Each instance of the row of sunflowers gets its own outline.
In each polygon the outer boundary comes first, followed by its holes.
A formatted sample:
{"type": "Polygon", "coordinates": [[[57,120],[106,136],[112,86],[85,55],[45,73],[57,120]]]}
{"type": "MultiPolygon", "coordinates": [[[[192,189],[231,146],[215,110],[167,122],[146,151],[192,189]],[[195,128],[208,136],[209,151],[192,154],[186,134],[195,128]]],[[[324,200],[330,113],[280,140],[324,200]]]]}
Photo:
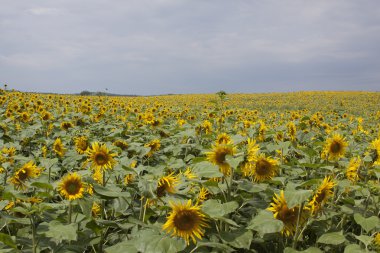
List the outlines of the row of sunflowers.
{"type": "Polygon", "coordinates": [[[7,252],[260,252],[378,252],[380,248],[380,109],[380,92],[305,92],[254,94],[232,94],[176,95],[144,97],[122,97],[39,94],[0,90],[0,252],[7,252]]]}

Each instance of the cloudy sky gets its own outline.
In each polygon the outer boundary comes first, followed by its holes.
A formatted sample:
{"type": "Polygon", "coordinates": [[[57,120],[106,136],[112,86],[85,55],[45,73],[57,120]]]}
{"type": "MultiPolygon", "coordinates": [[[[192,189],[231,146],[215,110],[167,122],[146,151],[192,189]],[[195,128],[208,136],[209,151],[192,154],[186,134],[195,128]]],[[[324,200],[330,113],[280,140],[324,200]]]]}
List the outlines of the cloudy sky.
{"type": "Polygon", "coordinates": [[[0,83],[19,90],[67,93],[76,93],[84,90],[109,92],[125,94],[212,93],[222,90],[231,93],[312,90],[380,90],[380,4],[378,0],[320,0],[316,1],[292,0],[97,0],[0,0],[0,83]]]}

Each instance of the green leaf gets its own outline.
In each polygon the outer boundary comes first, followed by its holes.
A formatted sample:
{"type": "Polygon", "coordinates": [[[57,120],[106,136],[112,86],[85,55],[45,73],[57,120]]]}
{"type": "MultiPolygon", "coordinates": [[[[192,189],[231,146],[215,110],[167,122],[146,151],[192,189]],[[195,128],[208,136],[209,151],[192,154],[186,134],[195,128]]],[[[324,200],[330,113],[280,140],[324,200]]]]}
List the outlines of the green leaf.
{"type": "Polygon", "coordinates": [[[317,241],[319,243],[327,244],[332,245],[337,245],[341,244],[345,242],[345,238],[342,233],[343,232],[330,232],[332,233],[327,233],[322,235],[317,241]]]}
{"type": "Polygon", "coordinates": [[[357,236],[355,234],[355,238],[359,240],[360,241],[365,244],[365,245],[367,248],[369,244],[370,245],[373,240],[373,238],[369,236],[365,235],[363,235],[357,236]]]}
{"type": "Polygon", "coordinates": [[[315,247],[311,247],[307,249],[302,251],[298,251],[292,248],[287,247],[286,249],[285,247],[284,253],[323,253],[323,251],[319,250],[321,249],[315,247]]]}
{"type": "Polygon", "coordinates": [[[203,161],[205,162],[202,162],[195,164],[192,171],[200,177],[210,178],[217,177],[221,177],[224,175],[219,171],[219,167],[207,161],[203,161]]]}
{"type": "Polygon", "coordinates": [[[213,242],[198,242],[196,247],[198,248],[203,247],[208,247],[215,248],[223,250],[223,252],[234,252],[236,251],[232,248],[224,244],[213,242]]]}
{"type": "Polygon", "coordinates": [[[159,234],[156,230],[143,230],[139,232],[138,238],[135,239],[133,243],[136,248],[138,252],[151,253],[176,253],[183,250],[187,246],[184,240],[177,238],[170,237],[166,235],[159,234]]]}
{"type": "Polygon", "coordinates": [[[15,239],[15,238],[8,235],[9,234],[0,233],[0,242],[1,242],[10,247],[16,249],[17,247],[17,246],[14,239],[15,239]]]}
{"type": "Polygon", "coordinates": [[[33,186],[37,188],[43,189],[52,190],[54,189],[52,185],[47,183],[39,182],[35,182],[30,185],[33,186]]]}
{"type": "Polygon", "coordinates": [[[360,225],[367,233],[377,227],[380,227],[380,220],[378,217],[374,216],[372,216],[368,218],[364,218],[361,214],[357,213],[354,214],[354,219],[356,223],[360,225]]]}
{"type": "Polygon", "coordinates": [[[308,200],[312,195],[313,191],[311,190],[285,190],[284,192],[285,198],[287,202],[288,208],[292,208],[308,200]]]}
{"type": "Polygon", "coordinates": [[[233,201],[222,204],[217,201],[218,200],[210,199],[212,200],[208,200],[203,203],[202,208],[203,212],[204,212],[212,218],[215,218],[222,217],[225,215],[235,211],[239,206],[237,202],[233,201]]]}
{"type": "Polygon", "coordinates": [[[349,244],[351,245],[347,245],[345,248],[344,253],[361,253],[368,252],[364,250],[359,246],[361,245],[353,244],[349,244]]]}
{"type": "Polygon", "coordinates": [[[247,228],[250,229],[257,231],[262,237],[266,234],[275,233],[280,232],[283,228],[283,222],[274,218],[272,212],[265,210],[263,210],[259,212],[259,214],[252,219],[247,228]]]}
{"type": "Polygon", "coordinates": [[[124,252],[132,253],[137,253],[138,251],[134,245],[129,241],[124,241],[120,243],[118,243],[112,246],[105,249],[105,252],[108,253],[126,253],[124,252]]]}
{"type": "Polygon", "coordinates": [[[242,230],[234,230],[233,233],[229,232],[223,232],[221,235],[222,240],[233,247],[238,248],[240,248],[249,249],[253,238],[253,234],[252,231],[244,229],[240,229],[242,230]]]}
{"type": "Polygon", "coordinates": [[[103,197],[110,198],[125,197],[129,197],[130,194],[127,192],[121,192],[121,189],[116,187],[108,186],[107,188],[99,185],[98,184],[94,184],[94,192],[103,197]]]}
{"type": "Polygon", "coordinates": [[[78,225],[74,223],[65,225],[55,220],[54,220],[49,223],[45,222],[41,223],[38,228],[40,230],[37,232],[44,234],[46,237],[53,238],[58,242],[60,243],[64,240],[73,241],[77,240],[77,227],[78,225]]]}

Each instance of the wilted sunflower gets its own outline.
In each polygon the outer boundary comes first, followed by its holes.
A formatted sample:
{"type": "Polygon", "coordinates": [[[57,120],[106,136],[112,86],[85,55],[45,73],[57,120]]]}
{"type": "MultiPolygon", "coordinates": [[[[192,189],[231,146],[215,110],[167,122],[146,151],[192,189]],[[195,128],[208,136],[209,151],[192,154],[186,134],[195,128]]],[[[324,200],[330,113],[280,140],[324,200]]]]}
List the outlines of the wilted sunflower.
{"type": "Polygon", "coordinates": [[[166,193],[170,193],[172,194],[176,192],[176,188],[175,187],[179,184],[179,180],[178,177],[174,176],[174,172],[166,176],[161,177],[158,182],[158,187],[157,185],[156,193],[158,197],[162,197],[165,196],[166,193]]]}
{"type": "Polygon", "coordinates": [[[112,169],[116,163],[116,162],[113,157],[117,156],[116,155],[115,153],[110,153],[110,152],[105,144],[100,145],[98,142],[94,142],[91,146],[86,152],[88,156],[88,161],[91,162],[91,167],[96,170],[101,170],[112,169]]]}
{"type": "Polygon", "coordinates": [[[355,158],[355,157],[351,159],[346,171],[346,176],[350,181],[354,183],[358,181],[359,179],[359,169],[361,164],[361,160],[360,157],[355,158]]]}
{"type": "Polygon", "coordinates": [[[218,135],[217,138],[216,142],[217,146],[219,144],[225,144],[229,145],[232,144],[232,141],[230,136],[226,133],[222,133],[218,135]]]}
{"type": "Polygon", "coordinates": [[[250,163],[252,172],[251,173],[253,177],[254,181],[259,182],[267,180],[272,178],[276,175],[279,162],[276,160],[269,157],[266,157],[265,154],[259,154],[261,155],[255,157],[253,161],[253,162],[250,163]]]}
{"type": "Polygon", "coordinates": [[[66,149],[62,143],[61,139],[59,138],[57,138],[53,144],[53,150],[57,155],[61,157],[65,155],[66,149]]]}
{"type": "Polygon", "coordinates": [[[83,197],[83,194],[85,189],[85,185],[82,181],[80,175],[74,172],[74,173],[66,175],[61,181],[58,186],[58,189],[61,195],[65,197],[65,198],[69,200],[73,200],[78,199],[83,197]]]}
{"type": "Polygon", "coordinates": [[[226,156],[229,155],[234,155],[236,151],[236,148],[230,145],[223,144],[221,145],[217,145],[213,146],[213,150],[209,152],[206,152],[207,158],[207,160],[214,164],[219,166],[220,171],[227,177],[230,173],[230,166],[226,160],[226,156]]]}
{"type": "Polygon", "coordinates": [[[34,161],[29,161],[29,162],[25,164],[14,173],[14,175],[8,180],[17,188],[26,189],[26,184],[25,184],[29,179],[38,177],[40,174],[42,170],[35,165],[34,161]]]}
{"type": "Polygon", "coordinates": [[[201,212],[201,208],[198,204],[192,205],[191,199],[186,202],[188,203],[170,203],[172,210],[169,214],[165,223],[162,228],[173,236],[182,237],[186,242],[189,246],[190,237],[195,244],[196,242],[196,238],[201,239],[204,234],[204,228],[208,227],[206,215],[201,212]]]}
{"type": "Polygon", "coordinates": [[[326,176],[323,181],[322,183],[318,188],[312,199],[308,204],[311,210],[312,214],[314,214],[318,212],[333,194],[333,189],[336,184],[332,179],[330,176],[326,176]]]}
{"type": "Polygon", "coordinates": [[[154,153],[155,152],[159,150],[161,146],[160,140],[156,139],[155,139],[150,142],[145,144],[144,147],[150,148],[150,150],[147,155],[149,157],[151,157],[154,153]]]}
{"type": "Polygon", "coordinates": [[[303,226],[307,219],[309,212],[307,208],[303,209],[301,214],[298,213],[302,210],[298,205],[292,208],[288,208],[286,200],[283,192],[281,189],[280,195],[275,194],[273,201],[267,209],[268,210],[273,212],[275,218],[282,221],[284,225],[283,229],[281,232],[287,236],[291,236],[295,233],[297,226],[298,217],[300,214],[299,226],[303,226]]]}
{"type": "Polygon", "coordinates": [[[89,144],[88,146],[88,141],[87,137],[83,136],[78,136],[80,137],[75,137],[74,140],[75,147],[78,154],[83,154],[87,151],[89,144]]]}
{"type": "Polygon", "coordinates": [[[325,146],[322,153],[322,158],[326,158],[329,160],[338,160],[339,158],[344,156],[346,147],[348,146],[348,144],[343,137],[339,134],[334,134],[332,137],[327,139],[326,142],[325,146]]]}

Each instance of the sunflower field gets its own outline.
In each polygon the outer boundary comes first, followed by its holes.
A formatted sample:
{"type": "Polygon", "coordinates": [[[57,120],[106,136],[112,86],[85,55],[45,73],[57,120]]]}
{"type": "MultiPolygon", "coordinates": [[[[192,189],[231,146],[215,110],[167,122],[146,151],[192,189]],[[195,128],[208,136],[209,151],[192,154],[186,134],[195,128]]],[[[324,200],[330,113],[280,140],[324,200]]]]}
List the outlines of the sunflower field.
{"type": "Polygon", "coordinates": [[[380,92],[305,92],[256,94],[231,94],[177,95],[142,97],[92,96],[39,94],[0,90],[0,252],[104,252],[108,253],[175,252],[193,253],[198,252],[346,252],[380,252],[380,92]]]}

